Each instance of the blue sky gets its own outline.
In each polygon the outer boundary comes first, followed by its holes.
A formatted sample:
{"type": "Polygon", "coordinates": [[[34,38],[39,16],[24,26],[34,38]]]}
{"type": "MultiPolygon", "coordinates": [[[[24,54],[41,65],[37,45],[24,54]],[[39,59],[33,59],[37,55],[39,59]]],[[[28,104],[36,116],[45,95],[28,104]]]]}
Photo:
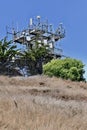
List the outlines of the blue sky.
{"type": "MultiPolygon", "coordinates": [[[[29,23],[29,18],[39,15],[43,18],[48,18],[50,24],[51,23],[55,26],[53,27],[57,27],[60,22],[62,22],[66,30],[66,37],[62,40],[60,42],[61,46],[63,50],[63,54],[70,57],[75,58],[82,60],[84,64],[87,64],[87,58],[86,60],[87,52],[87,12],[87,0],[41,0],[6,0],[0,0],[0,38],[3,38],[6,34],[6,28],[5,30],[6,25],[12,26],[12,24],[14,25],[18,25],[19,29],[21,29],[26,28],[28,23],[29,23]]],[[[85,68],[87,68],[86,66],[85,68]]]]}

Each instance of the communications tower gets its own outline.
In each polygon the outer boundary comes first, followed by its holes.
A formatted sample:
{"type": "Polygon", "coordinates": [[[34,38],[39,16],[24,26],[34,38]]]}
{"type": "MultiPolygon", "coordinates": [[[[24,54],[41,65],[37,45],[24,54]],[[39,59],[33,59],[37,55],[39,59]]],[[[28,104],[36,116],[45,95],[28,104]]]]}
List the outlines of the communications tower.
{"type": "Polygon", "coordinates": [[[28,28],[21,31],[17,31],[14,29],[12,30],[13,40],[14,43],[18,43],[26,45],[26,49],[28,49],[28,50],[33,48],[35,46],[35,42],[43,43],[44,45],[48,45],[48,48],[47,48],[49,51],[51,56],[52,55],[57,57],[61,57],[62,55],[62,48],[61,50],[58,46],[58,41],[63,38],[65,37],[65,30],[62,25],[62,24],[61,22],[55,31],[53,27],[51,23],[50,25],[48,22],[48,20],[42,21],[40,16],[37,16],[35,19],[31,18],[30,19],[29,23],[28,28]],[[57,44],[56,48],[55,45],[55,44],[57,44]]]}

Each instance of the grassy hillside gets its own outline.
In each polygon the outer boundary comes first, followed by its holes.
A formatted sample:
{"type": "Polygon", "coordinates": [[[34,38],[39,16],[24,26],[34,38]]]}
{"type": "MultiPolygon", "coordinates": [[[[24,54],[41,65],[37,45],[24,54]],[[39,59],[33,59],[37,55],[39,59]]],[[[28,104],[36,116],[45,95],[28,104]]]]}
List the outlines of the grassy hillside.
{"type": "Polygon", "coordinates": [[[55,77],[51,78],[44,76],[32,76],[27,78],[21,77],[12,77],[12,78],[0,76],[0,130],[86,130],[87,128],[87,83],[81,82],[72,82],[69,80],[64,80],[56,78],[55,77]]]}

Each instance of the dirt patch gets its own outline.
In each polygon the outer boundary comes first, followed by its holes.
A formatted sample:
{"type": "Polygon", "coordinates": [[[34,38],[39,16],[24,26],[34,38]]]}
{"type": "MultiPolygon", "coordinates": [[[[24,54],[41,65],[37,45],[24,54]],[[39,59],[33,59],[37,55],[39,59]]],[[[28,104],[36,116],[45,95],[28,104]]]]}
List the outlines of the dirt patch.
{"type": "Polygon", "coordinates": [[[65,94],[64,92],[60,92],[62,91],[55,89],[57,90],[47,89],[42,90],[34,89],[30,89],[30,90],[26,92],[28,92],[32,95],[37,96],[50,96],[52,98],[56,98],[58,100],[59,99],[67,101],[70,100],[83,101],[87,101],[87,96],[82,95],[78,94],[74,96],[72,95],[65,94]]]}

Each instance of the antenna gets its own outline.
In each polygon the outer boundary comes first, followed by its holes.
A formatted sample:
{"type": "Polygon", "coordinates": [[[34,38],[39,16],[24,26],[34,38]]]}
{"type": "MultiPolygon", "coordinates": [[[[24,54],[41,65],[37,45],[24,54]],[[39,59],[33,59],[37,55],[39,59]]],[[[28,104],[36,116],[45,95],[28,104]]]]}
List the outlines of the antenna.
{"type": "Polygon", "coordinates": [[[30,18],[30,26],[34,25],[33,24],[33,20],[34,19],[30,18]]]}

